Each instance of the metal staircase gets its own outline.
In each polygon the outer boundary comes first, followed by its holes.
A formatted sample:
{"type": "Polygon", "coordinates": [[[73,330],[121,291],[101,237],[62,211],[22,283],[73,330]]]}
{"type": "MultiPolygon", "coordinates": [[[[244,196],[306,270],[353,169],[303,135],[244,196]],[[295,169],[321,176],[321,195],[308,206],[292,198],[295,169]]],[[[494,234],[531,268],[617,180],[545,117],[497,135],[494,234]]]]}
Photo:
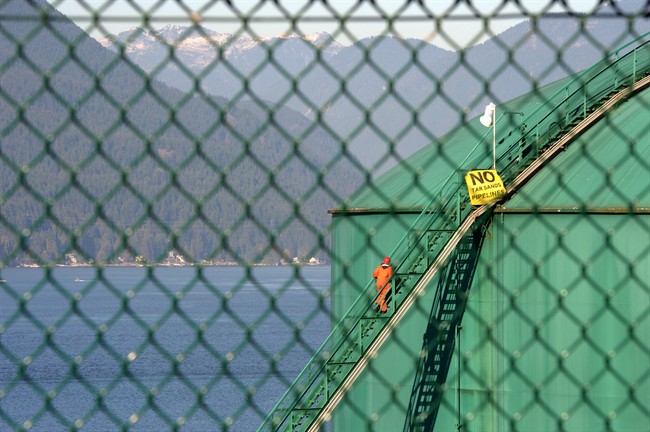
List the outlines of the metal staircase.
{"type": "Polygon", "coordinates": [[[417,368],[403,432],[425,432],[432,431],[440,404],[455,344],[455,336],[462,319],[485,233],[490,222],[490,213],[477,223],[477,227],[460,241],[448,264],[442,269],[426,330],[423,337],[422,355],[417,368]]]}
{"type": "MultiPolygon", "coordinates": [[[[454,254],[460,259],[469,252],[464,238],[469,232],[473,242],[477,241],[474,233],[489,217],[494,203],[474,208],[469,205],[466,188],[459,179],[461,170],[448,177],[391,254],[395,267],[389,314],[378,315],[367,295],[359,296],[257,431],[317,431],[365,367],[433,278],[454,254]]],[[[609,57],[578,76],[549,98],[547,103],[525,117],[526,133],[508,134],[499,145],[504,149],[497,162],[500,174],[507,186],[506,199],[513,194],[576,136],[593,123],[614,104],[650,85],[650,46],[648,33],[618,50],[609,57]]],[[[429,370],[421,370],[421,392],[413,402],[411,415],[426,412],[427,424],[433,426],[440,399],[436,394],[435,386],[445,382],[453,345],[453,334],[449,328],[442,337],[431,334],[425,337],[433,338],[426,346],[428,355],[432,357],[429,370]]],[[[465,300],[453,287],[458,276],[469,288],[475,263],[465,257],[464,271],[439,279],[448,282],[438,286],[439,309],[432,324],[461,319],[465,300]]],[[[460,166],[464,167],[482,144],[480,140],[460,166]]],[[[366,290],[373,289],[371,280],[366,290]]]]}

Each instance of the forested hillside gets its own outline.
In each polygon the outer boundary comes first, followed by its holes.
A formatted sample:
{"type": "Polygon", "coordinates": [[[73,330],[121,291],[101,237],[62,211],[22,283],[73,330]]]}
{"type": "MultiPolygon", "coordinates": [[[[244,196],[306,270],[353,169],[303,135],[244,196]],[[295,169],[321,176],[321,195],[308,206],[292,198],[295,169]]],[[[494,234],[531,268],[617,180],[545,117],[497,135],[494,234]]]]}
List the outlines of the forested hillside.
{"type": "Polygon", "coordinates": [[[569,14],[541,16],[519,24],[481,44],[453,53],[421,41],[381,36],[364,39],[344,48],[323,32],[316,39],[274,38],[263,44],[253,38],[240,43],[226,35],[200,30],[226,42],[218,49],[215,41],[203,45],[190,28],[168,27],[175,37],[142,29],[109,38],[106,49],[42,0],[11,0],[0,3],[0,37],[0,265],[59,263],[76,257],[83,262],[162,261],[172,249],[192,262],[230,261],[276,263],[294,258],[328,260],[328,209],[337,207],[363,183],[423,147],[444,139],[444,135],[481,111],[489,100],[498,104],[592,65],[612,49],[649,30],[650,20],[625,21],[618,8],[638,9],[642,0],[626,0],[604,6],[583,21],[569,14]],[[490,82],[490,94],[484,93],[486,82],[490,82]]]}
{"type": "Polygon", "coordinates": [[[289,107],[328,127],[347,141],[347,150],[366,166],[385,170],[480,114],[488,102],[500,104],[571,74],[582,71],[602,59],[604,55],[650,30],[650,20],[624,18],[648,7],[644,0],[623,0],[593,4],[594,13],[585,17],[565,12],[533,15],[499,34],[476,34],[477,39],[490,37],[485,42],[457,51],[443,49],[424,40],[398,38],[397,34],[370,36],[349,45],[341,45],[328,33],[294,34],[271,37],[255,37],[247,32],[224,34],[221,23],[207,19],[199,26],[170,24],[161,28],[152,24],[134,28],[101,40],[103,45],[123,54],[146,71],[155,71],[157,78],[171,86],[187,90],[194,86],[192,76],[200,77],[201,87],[210,93],[228,98],[247,97],[252,93],[270,107],[289,107]],[[382,158],[388,151],[387,140],[392,140],[393,158],[382,158]],[[169,61],[170,47],[174,50],[175,61],[169,61]]]}
{"type": "Polygon", "coordinates": [[[73,256],[82,262],[162,261],[173,248],[189,261],[238,261],[276,263],[292,257],[327,259],[328,242],[317,235],[331,222],[327,212],[364,181],[349,159],[337,159],[342,152],[338,142],[320,128],[312,128],[303,117],[287,109],[271,113],[250,109],[200,92],[182,93],[150,78],[138,68],[100,45],[42,1],[27,2],[22,0],[5,3],[0,13],[7,16],[21,16],[23,21],[11,20],[0,22],[0,264],[61,263],[73,256]],[[38,9],[47,10],[47,21],[40,21],[38,9]]]}

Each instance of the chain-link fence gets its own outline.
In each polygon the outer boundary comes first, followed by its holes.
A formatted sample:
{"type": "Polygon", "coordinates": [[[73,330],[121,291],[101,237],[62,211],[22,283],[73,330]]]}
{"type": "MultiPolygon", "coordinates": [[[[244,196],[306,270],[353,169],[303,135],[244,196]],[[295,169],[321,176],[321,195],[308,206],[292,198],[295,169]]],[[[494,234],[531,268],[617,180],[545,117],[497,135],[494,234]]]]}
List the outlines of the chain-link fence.
{"type": "Polygon", "coordinates": [[[595,2],[337,2],[0,0],[0,430],[204,430],[473,431],[649,431],[650,423],[650,11],[645,1],[595,2]],[[506,192],[487,204],[470,203],[465,175],[473,170],[474,192],[490,193],[500,173],[506,192]],[[388,291],[372,277],[385,255],[392,265],[388,291]]]}

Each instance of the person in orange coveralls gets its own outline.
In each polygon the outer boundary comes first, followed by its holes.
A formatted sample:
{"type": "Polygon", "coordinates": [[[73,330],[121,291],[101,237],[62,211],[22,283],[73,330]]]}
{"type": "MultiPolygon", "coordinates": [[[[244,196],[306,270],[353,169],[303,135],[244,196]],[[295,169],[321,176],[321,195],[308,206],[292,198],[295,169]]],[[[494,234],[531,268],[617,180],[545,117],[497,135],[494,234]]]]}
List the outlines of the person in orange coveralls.
{"type": "Polygon", "coordinates": [[[390,289],[390,280],[393,274],[393,270],[390,264],[390,257],[384,257],[383,263],[378,266],[373,272],[373,276],[376,280],[376,285],[378,296],[376,303],[379,307],[380,313],[386,313],[388,309],[388,305],[386,301],[386,297],[390,289]]]}

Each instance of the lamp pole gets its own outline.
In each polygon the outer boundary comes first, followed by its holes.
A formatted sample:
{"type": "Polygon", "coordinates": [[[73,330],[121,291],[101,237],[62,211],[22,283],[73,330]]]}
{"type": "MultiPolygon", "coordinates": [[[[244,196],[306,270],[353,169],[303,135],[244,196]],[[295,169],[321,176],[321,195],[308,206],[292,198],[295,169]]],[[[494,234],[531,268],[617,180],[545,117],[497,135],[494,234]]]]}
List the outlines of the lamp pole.
{"type": "MultiPolygon", "coordinates": [[[[497,121],[496,116],[496,105],[493,103],[491,103],[486,106],[484,115],[479,118],[480,122],[486,127],[492,127],[493,137],[493,168],[496,172],[496,125],[497,121]]],[[[509,114],[513,114],[520,115],[523,120],[524,114],[523,112],[508,111],[504,111],[502,115],[509,114]]],[[[521,130],[523,135],[523,127],[524,126],[520,125],[521,130]]]]}
{"type": "Polygon", "coordinates": [[[496,170],[496,106],[494,103],[490,103],[485,107],[485,111],[484,115],[480,117],[480,122],[486,127],[492,127],[493,131],[493,169],[496,170]]]}
{"type": "Polygon", "coordinates": [[[493,170],[497,171],[496,170],[496,105],[492,104],[494,107],[492,111],[492,121],[493,141],[493,170]]]}

